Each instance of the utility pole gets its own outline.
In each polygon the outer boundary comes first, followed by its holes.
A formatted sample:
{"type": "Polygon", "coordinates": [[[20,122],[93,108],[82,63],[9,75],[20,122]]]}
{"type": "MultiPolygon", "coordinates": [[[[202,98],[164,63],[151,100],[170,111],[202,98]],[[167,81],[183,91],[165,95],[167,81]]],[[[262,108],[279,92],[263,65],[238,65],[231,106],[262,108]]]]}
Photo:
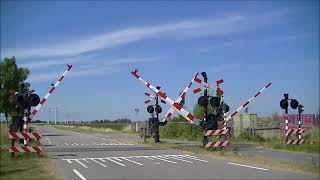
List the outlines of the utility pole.
{"type": "Polygon", "coordinates": [[[55,124],[57,124],[57,107],[55,107],[55,112],[54,110],[55,114],[55,124]]]}
{"type": "MultiPolygon", "coordinates": [[[[204,122],[207,121],[208,115],[208,92],[207,87],[204,91],[204,95],[206,104],[205,103],[204,110],[204,120],[203,120],[204,122]]],[[[202,72],[201,75],[203,76],[205,84],[206,83],[208,82],[208,80],[206,72],[202,72]]],[[[203,143],[207,143],[209,141],[208,136],[203,136],[203,143]]]]}

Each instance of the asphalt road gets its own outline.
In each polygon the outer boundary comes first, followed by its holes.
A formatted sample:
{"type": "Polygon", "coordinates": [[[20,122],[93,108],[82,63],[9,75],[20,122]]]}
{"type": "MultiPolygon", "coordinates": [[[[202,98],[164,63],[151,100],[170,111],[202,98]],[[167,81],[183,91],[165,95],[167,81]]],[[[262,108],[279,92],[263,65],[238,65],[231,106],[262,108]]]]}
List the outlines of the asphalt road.
{"type": "Polygon", "coordinates": [[[277,171],[272,170],[262,167],[258,167],[247,164],[239,164],[231,161],[191,155],[181,152],[173,150],[164,150],[143,145],[138,145],[122,142],[123,138],[129,138],[131,137],[121,134],[104,135],[98,134],[90,134],[67,131],[43,126],[45,127],[37,127],[38,131],[43,135],[42,142],[44,149],[57,166],[64,179],[159,179],[318,179],[318,177],[292,173],[293,172],[277,171]]]}

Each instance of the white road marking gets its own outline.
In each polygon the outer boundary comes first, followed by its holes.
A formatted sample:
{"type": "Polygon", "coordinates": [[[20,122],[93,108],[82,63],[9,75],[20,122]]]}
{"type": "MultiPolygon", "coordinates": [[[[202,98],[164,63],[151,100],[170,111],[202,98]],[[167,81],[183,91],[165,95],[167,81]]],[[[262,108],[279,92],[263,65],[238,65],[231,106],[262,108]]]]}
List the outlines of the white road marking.
{"type": "Polygon", "coordinates": [[[124,159],[130,162],[137,164],[141,166],[144,164],[140,163],[139,163],[135,161],[131,160],[127,158],[123,158],[125,157],[121,158],[124,159]]]}
{"type": "MultiPolygon", "coordinates": [[[[150,157],[143,157],[145,158],[153,161],[153,160],[155,160],[150,157]]],[[[159,162],[155,162],[157,164],[161,164],[159,162]]],[[[142,157],[137,157],[140,158],[142,157]]]]}
{"type": "Polygon", "coordinates": [[[80,172],[75,169],[73,169],[74,173],[82,180],[87,180],[80,172]]]}
{"type": "Polygon", "coordinates": [[[67,161],[68,163],[72,163],[72,161],[75,161],[81,165],[86,168],[88,168],[83,162],[85,162],[89,163],[90,165],[90,161],[88,162],[88,160],[92,160],[94,162],[104,167],[108,166],[100,162],[108,162],[105,160],[108,160],[114,163],[124,167],[127,165],[123,164],[127,161],[141,166],[144,165],[131,159],[133,158],[144,159],[148,159],[153,161],[157,165],[161,163],[155,161],[162,161],[175,164],[180,162],[179,161],[190,163],[193,163],[193,161],[198,161],[207,162],[209,161],[199,159],[198,157],[192,156],[191,156],[187,154],[183,155],[166,155],[146,156],[135,156],[109,157],[89,158],[69,159],[61,159],[67,161]],[[177,160],[177,162],[173,161],[171,160],[177,160]],[[81,160],[83,161],[82,163],[81,160]]]}
{"type": "Polygon", "coordinates": [[[194,156],[187,155],[183,158],[188,158],[194,160],[205,162],[209,162],[208,161],[204,160],[202,160],[194,156]]]}
{"type": "Polygon", "coordinates": [[[229,162],[228,163],[228,164],[233,165],[235,165],[249,168],[261,170],[266,171],[270,170],[269,169],[261,168],[247,165],[240,164],[229,162]]]}
{"type": "Polygon", "coordinates": [[[164,159],[163,159],[159,157],[152,157],[156,159],[157,159],[168,162],[173,163],[175,164],[176,162],[171,161],[164,159]]]}
{"type": "Polygon", "coordinates": [[[46,138],[49,144],[51,144],[51,142],[48,137],[47,135],[46,138]]]}
{"type": "Polygon", "coordinates": [[[190,163],[194,163],[193,162],[186,160],[183,159],[179,157],[169,157],[169,158],[178,160],[190,163]]]}
{"type": "Polygon", "coordinates": [[[81,162],[79,162],[81,161],[76,159],[75,161],[77,162],[85,168],[89,168],[81,162]]]}
{"type": "Polygon", "coordinates": [[[70,144],[67,143],[63,143],[68,146],[70,144]]]}
{"type": "Polygon", "coordinates": [[[91,160],[100,165],[104,167],[108,167],[107,166],[101,163],[94,159],[91,159],[91,160]]]}
{"type": "Polygon", "coordinates": [[[105,158],[108,160],[113,162],[117,164],[125,167],[125,165],[118,162],[109,158],[105,158]]]}

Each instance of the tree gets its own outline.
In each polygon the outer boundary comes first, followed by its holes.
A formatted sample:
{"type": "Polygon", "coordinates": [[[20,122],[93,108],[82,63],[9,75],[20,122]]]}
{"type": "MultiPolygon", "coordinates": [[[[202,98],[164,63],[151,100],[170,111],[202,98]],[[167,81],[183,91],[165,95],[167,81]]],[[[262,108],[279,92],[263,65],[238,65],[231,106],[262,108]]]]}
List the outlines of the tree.
{"type": "Polygon", "coordinates": [[[20,84],[24,82],[24,89],[22,89],[22,92],[27,92],[29,88],[30,84],[25,82],[29,74],[29,70],[26,68],[19,68],[16,64],[16,62],[15,57],[7,58],[7,57],[0,61],[0,113],[4,113],[5,115],[6,121],[8,124],[8,117],[11,112],[13,108],[13,106],[10,100],[10,95],[11,97],[12,93],[18,90],[20,84]]]}

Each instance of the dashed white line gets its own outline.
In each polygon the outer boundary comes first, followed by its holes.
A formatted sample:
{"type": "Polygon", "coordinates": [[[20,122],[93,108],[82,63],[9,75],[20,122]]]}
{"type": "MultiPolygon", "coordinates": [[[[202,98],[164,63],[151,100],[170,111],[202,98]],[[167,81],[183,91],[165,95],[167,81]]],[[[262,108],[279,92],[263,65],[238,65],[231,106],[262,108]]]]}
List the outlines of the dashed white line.
{"type": "Polygon", "coordinates": [[[249,168],[261,170],[266,171],[270,170],[268,169],[257,167],[246,165],[240,164],[229,162],[228,163],[228,164],[233,165],[235,165],[249,168]]]}
{"type": "Polygon", "coordinates": [[[75,169],[73,169],[74,173],[82,180],[87,180],[80,172],[75,169]]]}

